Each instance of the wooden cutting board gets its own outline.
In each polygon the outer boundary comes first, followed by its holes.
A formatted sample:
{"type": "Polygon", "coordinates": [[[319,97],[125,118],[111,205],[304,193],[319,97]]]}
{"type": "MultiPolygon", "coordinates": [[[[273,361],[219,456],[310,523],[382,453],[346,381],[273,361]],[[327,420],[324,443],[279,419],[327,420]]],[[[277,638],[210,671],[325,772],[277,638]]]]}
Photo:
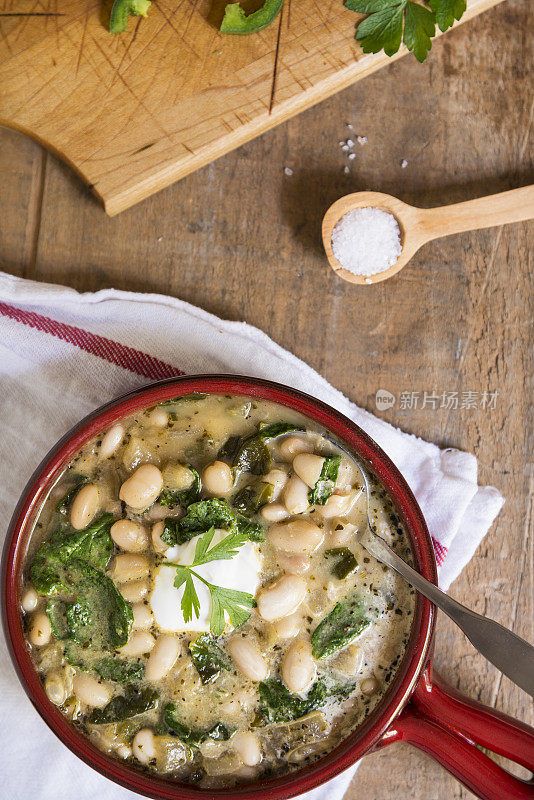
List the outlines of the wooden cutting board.
{"type": "MultiPolygon", "coordinates": [[[[226,0],[154,0],[147,19],[131,18],[126,34],[111,36],[106,29],[111,4],[101,0],[0,0],[0,123],[23,131],[66,160],[87,183],[112,216],[391,61],[383,54],[363,55],[353,36],[358,16],[343,7],[343,0],[287,0],[278,20],[269,28],[253,36],[222,36],[217,29],[226,0]]],[[[497,0],[470,0],[462,22],[501,2],[497,0]]]]}

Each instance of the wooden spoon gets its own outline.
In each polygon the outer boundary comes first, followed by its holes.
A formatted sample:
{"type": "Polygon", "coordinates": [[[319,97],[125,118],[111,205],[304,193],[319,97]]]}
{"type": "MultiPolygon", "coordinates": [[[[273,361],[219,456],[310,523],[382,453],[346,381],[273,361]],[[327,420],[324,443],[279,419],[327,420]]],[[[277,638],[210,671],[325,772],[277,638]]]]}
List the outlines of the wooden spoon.
{"type": "Polygon", "coordinates": [[[400,271],[423,244],[434,239],[461,232],[527,220],[534,218],[534,185],[452,205],[428,209],[422,209],[409,205],[390,195],[376,192],[359,192],[342,197],[329,208],[323,219],[322,232],[323,242],[330,266],[338,276],[349,282],[366,285],[379,282],[391,277],[400,271]],[[342,267],[333,254],[331,242],[333,229],[342,216],[354,209],[363,207],[377,207],[389,212],[395,216],[400,228],[402,251],[396,263],[387,269],[372,276],[356,275],[342,267]]]}

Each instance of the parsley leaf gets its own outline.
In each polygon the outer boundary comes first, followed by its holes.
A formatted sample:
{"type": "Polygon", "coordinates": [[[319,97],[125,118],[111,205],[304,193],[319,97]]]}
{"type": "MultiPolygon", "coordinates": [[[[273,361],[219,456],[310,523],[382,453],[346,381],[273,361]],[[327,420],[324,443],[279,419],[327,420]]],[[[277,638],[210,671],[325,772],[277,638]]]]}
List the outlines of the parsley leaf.
{"type": "Polygon", "coordinates": [[[444,32],[454,24],[454,20],[460,20],[466,10],[467,5],[465,0],[429,0],[429,6],[435,14],[437,24],[440,30],[444,32]]]}
{"type": "Polygon", "coordinates": [[[356,12],[369,15],[358,26],[356,38],[360,43],[364,53],[376,53],[382,50],[390,57],[398,51],[402,41],[420,62],[424,61],[431,47],[431,40],[436,34],[436,22],[442,33],[452,26],[455,19],[459,21],[466,9],[466,0],[427,0],[427,5],[411,0],[345,0],[345,7],[356,12]]]}
{"type": "Polygon", "coordinates": [[[194,559],[191,565],[185,565],[166,562],[162,566],[174,567],[176,571],[174,586],[178,588],[185,584],[181,602],[181,609],[186,623],[200,616],[200,603],[193,579],[199,580],[209,589],[212,605],[210,624],[210,630],[216,635],[221,635],[225,626],[225,611],[234,627],[242,625],[250,616],[250,609],[256,606],[255,598],[248,593],[219,586],[211,583],[195,572],[193,568],[216,560],[230,560],[249,539],[245,532],[235,529],[211,548],[210,547],[216,530],[212,527],[199,538],[196,544],[194,559]]]}
{"type": "Polygon", "coordinates": [[[425,7],[414,2],[408,2],[406,6],[405,22],[404,29],[403,40],[410,51],[412,51],[419,62],[423,62],[431,48],[431,39],[435,34],[435,14],[425,7]]]}
{"type": "Polygon", "coordinates": [[[320,475],[313,488],[308,494],[308,498],[311,505],[325,505],[327,501],[334,491],[339,469],[341,462],[341,456],[327,456],[324,460],[320,475]]]}

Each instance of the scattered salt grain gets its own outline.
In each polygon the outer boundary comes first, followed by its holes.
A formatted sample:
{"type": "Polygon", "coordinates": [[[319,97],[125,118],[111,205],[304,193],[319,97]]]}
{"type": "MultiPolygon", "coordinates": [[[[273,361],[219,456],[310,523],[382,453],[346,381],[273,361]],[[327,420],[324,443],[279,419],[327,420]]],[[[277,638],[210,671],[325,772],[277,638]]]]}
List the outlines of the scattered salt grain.
{"type": "Polygon", "coordinates": [[[362,145],[366,144],[368,140],[366,136],[358,136],[357,138],[357,142],[361,145],[362,145]]]}
{"type": "Polygon", "coordinates": [[[356,154],[354,153],[349,153],[348,158],[350,160],[352,160],[356,158],[356,154]]]}
{"type": "Polygon", "coordinates": [[[350,148],[349,148],[348,144],[343,144],[341,149],[345,152],[349,151],[350,148]]]}
{"type": "Polygon", "coordinates": [[[349,123],[347,123],[347,128],[351,131],[355,130],[354,129],[353,125],[349,123]]]}
{"type": "Polygon", "coordinates": [[[354,142],[353,140],[349,138],[346,143],[349,148],[350,148],[354,147],[354,142]]]}
{"type": "Polygon", "coordinates": [[[376,207],[356,208],[346,213],[338,222],[334,228],[331,239],[333,254],[342,267],[356,275],[370,276],[381,272],[394,265],[401,253],[400,230],[397,221],[393,215],[376,207]]]}
{"type": "Polygon", "coordinates": [[[343,171],[344,171],[345,174],[349,174],[350,173],[350,169],[349,166],[345,166],[343,171]]]}
{"type": "Polygon", "coordinates": [[[287,176],[292,176],[293,174],[293,170],[289,167],[286,166],[284,169],[284,174],[287,176]]]}
{"type": "Polygon", "coordinates": [[[405,169],[408,165],[408,161],[405,159],[403,159],[400,164],[401,168],[405,169]]]}

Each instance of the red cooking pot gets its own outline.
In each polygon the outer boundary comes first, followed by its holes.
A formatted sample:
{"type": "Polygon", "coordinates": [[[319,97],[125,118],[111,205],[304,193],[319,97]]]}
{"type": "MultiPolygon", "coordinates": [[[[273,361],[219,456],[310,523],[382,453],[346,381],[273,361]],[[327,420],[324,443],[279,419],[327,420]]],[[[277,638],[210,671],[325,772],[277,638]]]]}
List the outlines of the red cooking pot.
{"type": "Polygon", "coordinates": [[[364,723],[333,751],[312,765],[284,776],[227,790],[206,791],[150,774],[104,754],[86,738],[47,699],[24,638],[20,611],[21,571],[31,526],[52,485],[71,459],[87,441],[122,418],[164,400],[193,392],[230,393],[273,401],[300,412],[335,434],[377,477],[387,489],[411,542],[416,569],[427,579],[436,583],[436,564],[431,539],[419,507],[405,480],[384,452],[354,423],[318,400],[293,389],[263,380],[234,376],[203,375],[162,381],[131,393],[108,404],[86,417],[53,448],[30,480],[12,518],[4,550],[2,569],[2,599],[4,623],[13,662],[28,696],[48,726],[81,760],[118,784],[146,796],[160,800],[237,800],[285,800],[317,787],[342,772],[366,754],[397,741],[409,742],[433,757],[483,800],[533,800],[534,782],[517,779],[494,762],[480,747],[486,748],[533,771],[534,767],[534,729],[469,699],[447,686],[432,670],[432,644],[436,608],[422,596],[417,597],[412,631],[406,653],[388,690],[364,723]]]}

